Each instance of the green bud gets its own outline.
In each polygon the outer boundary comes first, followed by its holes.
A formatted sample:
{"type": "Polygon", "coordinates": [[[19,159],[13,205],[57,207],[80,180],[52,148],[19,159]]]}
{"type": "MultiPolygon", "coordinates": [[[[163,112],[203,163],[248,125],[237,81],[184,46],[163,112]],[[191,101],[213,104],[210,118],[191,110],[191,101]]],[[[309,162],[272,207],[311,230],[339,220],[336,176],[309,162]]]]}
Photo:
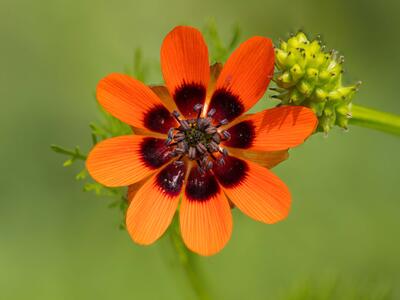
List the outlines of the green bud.
{"type": "Polygon", "coordinates": [[[296,82],[304,76],[304,72],[301,67],[297,64],[296,64],[290,68],[290,72],[292,80],[295,82],[296,82]]]}
{"type": "Polygon", "coordinates": [[[318,39],[310,41],[304,32],[299,32],[285,41],[281,41],[279,46],[275,50],[276,66],[278,70],[274,78],[274,80],[278,87],[275,91],[279,94],[274,96],[281,100],[283,104],[290,105],[302,105],[310,108],[315,112],[319,119],[318,130],[327,133],[332,127],[336,125],[343,128],[347,128],[349,118],[351,115],[351,101],[360,83],[349,86],[342,86],[343,61],[343,57],[338,57],[338,53],[335,51],[326,52],[318,39]]]}

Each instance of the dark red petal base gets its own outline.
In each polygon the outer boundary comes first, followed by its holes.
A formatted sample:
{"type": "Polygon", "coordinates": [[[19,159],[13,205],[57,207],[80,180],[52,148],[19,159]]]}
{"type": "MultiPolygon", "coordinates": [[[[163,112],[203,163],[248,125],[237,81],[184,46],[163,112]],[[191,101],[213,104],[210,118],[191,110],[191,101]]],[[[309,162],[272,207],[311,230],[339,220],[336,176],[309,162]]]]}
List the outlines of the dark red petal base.
{"type": "Polygon", "coordinates": [[[140,152],[139,154],[143,161],[145,165],[152,169],[156,169],[160,167],[166,163],[171,159],[171,150],[165,145],[165,141],[161,139],[146,137],[148,138],[144,138],[140,148],[140,152]]]}
{"type": "Polygon", "coordinates": [[[209,109],[215,109],[216,111],[215,115],[213,116],[214,120],[219,121],[226,119],[229,121],[231,121],[242,114],[244,111],[244,107],[242,103],[239,98],[228,91],[224,89],[217,89],[214,93],[211,99],[209,109]]]}
{"type": "Polygon", "coordinates": [[[179,195],[180,191],[181,191],[186,171],[186,166],[177,164],[171,163],[163,169],[161,171],[157,176],[156,181],[156,185],[165,193],[172,197],[179,195]]]}
{"type": "Polygon", "coordinates": [[[253,143],[256,134],[255,131],[255,126],[254,126],[252,121],[248,120],[239,123],[228,129],[229,134],[230,133],[231,137],[229,140],[224,142],[224,146],[239,148],[243,149],[247,149],[251,147],[253,143]]]}
{"type": "Polygon", "coordinates": [[[209,200],[214,196],[219,193],[220,189],[218,183],[213,175],[209,172],[201,173],[197,167],[193,167],[190,172],[186,185],[185,193],[189,201],[205,201],[209,200]]]}
{"type": "Polygon", "coordinates": [[[183,115],[187,118],[195,118],[197,115],[197,113],[193,111],[193,107],[197,104],[204,104],[205,100],[206,92],[206,88],[200,84],[192,83],[188,84],[186,83],[176,89],[173,97],[178,108],[183,115]]]}
{"type": "Polygon", "coordinates": [[[161,133],[167,133],[169,129],[170,128],[176,126],[177,124],[174,118],[172,117],[170,112],[162,105],[157,105],[146,113],[144,116],[144,120],[143,121],[146,128],[153,131],[161,133]]]}
{"type": "Polygon", "coordinates": [[[245,161],[231,156],[226,156],[224,164],[214,164],[213,171],[218,180],[219,183],[225,187],[230,188],[234,187],[244,181],[247,175],[249,168],[245,161]]]}

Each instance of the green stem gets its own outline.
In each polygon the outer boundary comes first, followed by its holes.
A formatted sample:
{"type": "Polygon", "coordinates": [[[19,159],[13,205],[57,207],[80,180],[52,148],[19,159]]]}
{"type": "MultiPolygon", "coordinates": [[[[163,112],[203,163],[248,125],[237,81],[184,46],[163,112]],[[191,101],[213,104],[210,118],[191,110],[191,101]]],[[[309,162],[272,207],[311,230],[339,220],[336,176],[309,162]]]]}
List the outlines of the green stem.
{"type": "Polygon", "coordinates": [[[68,155],[75,159],[79,159],[85,161],[87,157],[87,156],[81,153],[79,147],[80,146],[76,146],[74,150],[67,149],[63,147],[56,145],[54,145],[54,144],[50,146],[53,151],[57,153],[68,155]]]}
{"type": "Polygon", "coordinates": [[[377,110],[356,105],[353,104],[352,109],[352,117],[350,120],[350,124],[377,130],[396,135],[400,136],[400,116],[389,113],[377,111],[377,110]]]}
{"type": "Polygon", "coordinates": [[[194,292],[199,300],[210,300],[209,292],[206,288],[205,280],[203,275],[201,271],[198,267],[196,255],[188,250],[184,244],[180,235],[179,224],[178,219],[175,217],[171,225],[169,232],[169,238],[174,252],[178,258],[179,262],[185,273],[186,277],[190,284],[194,292]]]}

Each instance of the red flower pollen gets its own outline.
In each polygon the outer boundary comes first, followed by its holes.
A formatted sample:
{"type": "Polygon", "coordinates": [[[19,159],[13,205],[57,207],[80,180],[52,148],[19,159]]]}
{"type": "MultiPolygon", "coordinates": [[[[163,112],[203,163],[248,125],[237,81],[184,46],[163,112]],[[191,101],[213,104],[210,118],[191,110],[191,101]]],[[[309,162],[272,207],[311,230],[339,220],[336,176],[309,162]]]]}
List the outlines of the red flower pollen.
{"type": "Polygon", "coordinates": [[[195,28],[180,26],[170,32],[163,42],[161,50],[161,66],[166,85],[149,87],[129,76],[118,74],[111,74],[101,80],[97,88],[97,99],[104,108],[115,117],[132,126],[136,135],[121,136],[102,141],[91,150],[87,162],[87,168],[94,179],[107,186],[129,186],[128,195],[130,203],[126,217],[127,230],[134,241],[144,245],[152,244],[165,232],[179,206],[181,235],[188,248],[201,255],[212,255],[221,250],[229,240],[232,232],[232,218],[229,200],[241,211],[255,220],[270,224],[284,219],[289,211],[291,198],[287,186],[268,169],[286,159],[288,149],[299,145],[316,129],[317,118],[309,108],[284,105],[251,115],[244,115],[264,94],[271,79],[274,67],[274,53],[272,43],[268,38],[254,37],[241,44],[232,54],[223,67],[220,63],[209,67],[208,50],[201,33],[195,28]]]}

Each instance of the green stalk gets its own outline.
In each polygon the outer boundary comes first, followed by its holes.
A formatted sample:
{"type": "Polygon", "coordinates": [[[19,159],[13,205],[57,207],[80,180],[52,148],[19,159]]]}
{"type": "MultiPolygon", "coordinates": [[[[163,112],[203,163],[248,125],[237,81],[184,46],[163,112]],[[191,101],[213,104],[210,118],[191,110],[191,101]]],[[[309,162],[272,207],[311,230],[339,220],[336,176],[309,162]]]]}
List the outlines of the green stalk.
{"type": "Polygon", "coordinates": [[[184,244],[180,235],[179,224],[178,218],[175,217],[168,232],[169,236],[169,240],[176,256],[186,276],[185,276],[194,292],[199,300],[211,300],[208,289],[207,291],[205,280],[203,275],[197,264],[197,259],[196,255],[188,250],[184,244]]]}
{"type": "Polygon", "coordinates": [[[352,104],[352,117],[349,121],[350,124],[359,126],[373,129],[400,136],[400,116],[389,113],[377,111],[377,110],[356,105],[352,104]]]}

